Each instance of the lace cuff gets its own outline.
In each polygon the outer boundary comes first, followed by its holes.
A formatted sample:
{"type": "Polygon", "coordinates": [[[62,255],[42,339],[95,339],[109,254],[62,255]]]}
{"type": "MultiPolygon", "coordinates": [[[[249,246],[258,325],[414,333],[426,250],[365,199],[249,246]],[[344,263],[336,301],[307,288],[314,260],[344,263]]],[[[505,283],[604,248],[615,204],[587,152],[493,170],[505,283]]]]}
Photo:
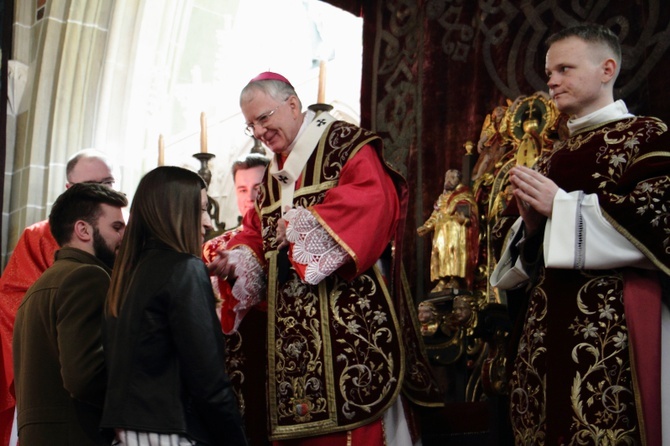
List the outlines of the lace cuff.
{"type": "Polygon", "coordinates": [[[299,206],[287,212],[284,217],[287,223],[286,232],[286,240],[292,244],[292,255],[293,261],[306,266],[304,281],[314,286],[352,259],[347,252],[335,241],[308,210],[299,206]]]}
{"type": "Polygon", "coordinates": [[[261,265],[251,251],[245,248],[237,248],[230,251],[229,256],[230,261],[234,264],[237,278],[232,288],[233,297],[239,302],[234,307],[235,317],[234,326],[231,332],[236,331],[243,318],[250,309],[261,301],[266,288],[266,275],[261,265]]]}

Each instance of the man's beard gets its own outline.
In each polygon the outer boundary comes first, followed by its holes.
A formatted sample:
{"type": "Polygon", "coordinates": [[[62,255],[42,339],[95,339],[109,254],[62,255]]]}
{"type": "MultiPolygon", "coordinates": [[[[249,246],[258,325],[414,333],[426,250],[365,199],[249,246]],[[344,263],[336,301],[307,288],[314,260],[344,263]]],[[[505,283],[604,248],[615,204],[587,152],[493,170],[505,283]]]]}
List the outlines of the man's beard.
{"type": "Polygon", "coordinates": [[[93,245],[95,256],[110,268],[113,268],[116,256],[115,250],[110,249],[104,238],[101,236],[99,230],[95,226],[93,234],[93,245]]]}

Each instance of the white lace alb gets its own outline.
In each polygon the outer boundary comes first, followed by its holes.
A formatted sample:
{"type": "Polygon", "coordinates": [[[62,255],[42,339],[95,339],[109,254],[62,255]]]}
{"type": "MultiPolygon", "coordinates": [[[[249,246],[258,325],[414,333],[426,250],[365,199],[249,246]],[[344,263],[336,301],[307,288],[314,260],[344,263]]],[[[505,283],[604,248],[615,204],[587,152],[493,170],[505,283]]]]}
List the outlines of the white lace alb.
{"type": "Polygon", "coordinates": [[[306,266],[304,281],[314,286],[352,259],[347,252],[338,244],[307,209],[298,207],[287,212],[284,217],[287,223],[286,230],[286,238],[288,242],[293,244],[292,251],[293,261],[306,266]]]}
{"type": "Polygon", "coordinates": [[[238,247],[229,252],[229,261],[232,261],[235,266],[235,273],[237,278],[232,288],[232,294],[238,302],[233,309],[236,315],[232,332],[236,331],[243,318],[250,309],[261,301],[261,296],[264,296],[266,285],[266,276],[260,263],[248,248],[238,247]]]}

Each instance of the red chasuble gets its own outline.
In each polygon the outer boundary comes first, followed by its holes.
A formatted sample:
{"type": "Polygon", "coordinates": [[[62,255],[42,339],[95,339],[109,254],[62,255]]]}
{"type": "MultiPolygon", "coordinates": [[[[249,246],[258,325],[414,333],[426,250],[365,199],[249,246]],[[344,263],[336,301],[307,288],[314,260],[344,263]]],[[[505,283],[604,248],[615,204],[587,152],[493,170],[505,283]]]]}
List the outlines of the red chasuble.
{"type": "Polygon", "coordinates": [[[229,243],[229,247],[246,244],[261,260],[268,271],[268,383],[270,436],[273,441],[348,431],[374,422],[393,404],[402,388],[412,401],[429,405],[440,404],[441,396],[431,377],[418,332],[411,298],[403,293],[398,265],[387,259],[393,267],[388,277],[384,277],[374,263],[395,244],[395,255],[399,257],[397,232],[402,230],[406,201],[405,181],[382,161],[380,137],[355,126],[337,121],[327,129],[301,172],[292,204],[308,209],[353,260],[315,286],[304,282],[292,266],[283,277],[278,271],[283,261],[277,249],[276,231],[280,213],[281,198],[279,182],[267,174],[259,197],[260,212],[248,212],[243,223],[245,229],[229,243]]]}

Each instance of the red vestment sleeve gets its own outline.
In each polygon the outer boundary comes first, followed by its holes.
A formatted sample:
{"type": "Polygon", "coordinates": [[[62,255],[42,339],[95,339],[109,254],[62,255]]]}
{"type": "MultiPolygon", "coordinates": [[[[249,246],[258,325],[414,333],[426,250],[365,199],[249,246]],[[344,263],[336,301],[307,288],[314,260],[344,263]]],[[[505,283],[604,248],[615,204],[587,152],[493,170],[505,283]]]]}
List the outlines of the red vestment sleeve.
{"type": "MultiPolygon", "coordinates": [[[[220,277],[210,274],[211,279],[215,296],[221,300],[220,305],[220,320],[223,331],[227,334],[233,330],[236,315],[234,309],[238,302],[233,295],[230,283],[226,280],[222,280],[220,277]]],[[[229,240],[239,231],[234,229],[222,234],[208,241],[203,245],[202,256],[203,261],[208,264],[216,258],[218,251],[227,249],[229,240]]]]}
{"type": "MultiPolygon", "coordinates": [[[[0,374],[0,412],[14,408],[15,399],[12,393],[13,376],[12,341],[14,322],[18,308],[27,290],[54,261],[55,252],[60,248],[51,234],[48,221],[42,221],[26,228],[18,242],[10,258],[0,279],[0,346],[2,350],[2,374],[0,374]]],[[[0,426],[0,436],[5,437],[8,443],[11,426],[11,419],[9,426],[0,426]]]]}
{"type": "Polygon", "coordinates": [[[262,229],[259,214],[254,210],[250,210],[243,216],[242,226],[242,230],[237,233],[228,243],[227,248],[232,249],[238,246],[247,246],[254,254],[262,266],[266,265],[263,248],[262,229]]]}
{"type": "Polygon", "coordinates": [[[349,159],[342,169],[338,185],[326,192],[323,202],[313,206],[310,210],[328,232],[349,254],[354,260],[354,264],[348,264],[337,270],[341,276],[348,280],[373,266],[380,257],[393,237],[400,217],[399,201],[395,185],[374,148],[367,144],[356,154],[349,159]]]}
{"type": "MultiPolygon", "coordinates": [[[[366,145],[359,152],[352,156],[342,168],[338,184],[327,191],[322,202],[309,209],[328,233],[355,261],[344,266],[337,272],[348,281],[371,267],[380,257],[393,236],[400,216],[399,201],[395,185],[375,150],[372,146],[366,145]]],[[[249,211],[244,217],[242,225],[244,229],[229,242],[228,248],[244,245],[250,248],[264,266],[263,244],[260,219],[257,212],[249,211]]],[[[295,189],[300,187],[300,178],[295,189]]],[[[298,264],[296,270],[302,270],[298,264]]]]}

